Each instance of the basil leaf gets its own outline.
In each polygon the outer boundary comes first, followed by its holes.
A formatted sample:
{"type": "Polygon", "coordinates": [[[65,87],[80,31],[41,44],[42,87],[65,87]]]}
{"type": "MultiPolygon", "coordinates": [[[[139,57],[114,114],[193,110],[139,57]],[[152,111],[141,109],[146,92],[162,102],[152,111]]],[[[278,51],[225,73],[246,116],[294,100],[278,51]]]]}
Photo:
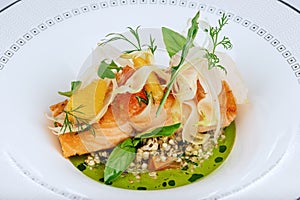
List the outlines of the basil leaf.
{"type": "Polygon", "coordinates": [[[141,139],[139,138],[134,138],[132,142],[134,147],[136,147],[141,143],[141,139]]]}
{"type": "Polygon", "coordinates": [[[106,166],[104,172],[104,181],[105,183],[109,183],[113,181],[119,177],[128,167],[130,163],[134,160],[136,153],[136,148],[134,147],[132,139],[128,138],[130,139],[128,139],[124,141],[116,147],[114,149],[110,155],[106,164],[106,166]]]}
{"type": "Polygon", "coordinates": [[[115,78],[115,73],[112,71],[113,69],[119,71],[121,70],[121,67],[118,67],[114,61],[110,61],[112,62],[109,64],[104,61],[106,60],[103,60],[100,64],[98,68],[98,76],[103,79],[106,78],[112,79],[115,78]]]}
{"type": "Polygon", "coordinates": [[[173,134],[181,125],[181,123],[177,123],[169,126],[165,126],[157,128],[149,132],[139,134],[133,138],[131,138],[127,139],[115,147],[109,157],[105,167],[104,174],[104,182],[108,184],[115,180],[127,169],[130,164],[134,160],[136,155],[137,147],[141,142],[142,139],[158,137],[165,136],[169,136],[173,134]]]}
{"type": "Polygon", "coordinates": [[[168,28],[164,27],[162,27],[162,32],[163,38],[164,44],[165,42],[166,49],[170,57],[171,57],[181,50],[182,50],[184,45],[186,42],[186,38],[180,34],[168,28]]]}
{"type": "Polygon", "coordinates": [[[60,91],[58,92],[59,94],[64,96],[71,97],[75,91],[79,89],[82,83],[81,81],[72,81],[71,84],[71,90],[66,92],[60,92],[60,91]]]}
{"type": "Polygon", "coordinates": [[[156,128],[153,130],[149,132],[138,134],[140,135],[135,136],[135,138],[145,139],[150,138],[160,137],[165,136],[169,136],[173,134],[181,125],[181,123],[177,123],[169,126],[165,126],[156,128]]]}
{"type": "Polygon", "coordinates": [[[121,147],[120,148],[124,149],[134,147],[133,142],[134,141],[130,138],[129,138],[125,140],[117,146],[121,147]]]}

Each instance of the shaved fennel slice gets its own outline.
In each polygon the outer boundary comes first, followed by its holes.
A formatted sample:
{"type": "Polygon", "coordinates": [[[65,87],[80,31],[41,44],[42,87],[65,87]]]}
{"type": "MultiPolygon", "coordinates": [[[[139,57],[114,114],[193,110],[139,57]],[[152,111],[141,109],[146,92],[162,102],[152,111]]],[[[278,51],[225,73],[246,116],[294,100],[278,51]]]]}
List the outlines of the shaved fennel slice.
{"type": "Polygon", "coordinates": [[[195,69],[203,74],[207,77],[208,75],[211,82],[211,86],[218,95],[222,89],[222,80],[226,81],[230,87],[236,99],[237,104],[244,104],[248,102],[247,96],[248,94],[248,90],[239,72],[235,63],[230,56],[224,53],[217,52],[216,54],[220,60],[220,64],[226,68],[227,74],[224,71],[217,68],[208,69],[207,59],[202,56],[205,55],[205,50],[199,47],[193,47],[190,51],[186,59],[187,59],[190,64],[194,66],[195,69]]]}
{"type": "Polygon", "coordinates": [[[176,79],[176,80],[173,86],[172,91],[173,95],[176,96],[179,101],[182,102],[193,99],[195,97],[197,90],[197,82],[198,76],[194,69],[192,68],[194,67],[189,67],[185,69],[181,71],[181,72],[176,79]]]}
{"type": "Polygon", "coordinates": [[[156,66],[143,66],[135,71],[135,73],[127,80],[125,84],[115,89],[114,93],[116,94],[131,93],[136,93],[142,90],[142,89],[146,83],[147,80],[149,76],[152,72],[160,72],[156,74],[159,76],[159,79],[165,81],[163,82],[167,82],[168,79],[169,81],[169,75],[156,66]]]}
{"type": "Polygon", "coordinates": [[[112,60],[117,61],[123,62],[125,61],[121,61],[119,57],[122,53],[121,51],[110,45],[106,45],[102,46],[98,46],[94,49],[92,51],[81,67],[77,77],[78,80],[82,81],[81,89],[87,85],[94,80],[98,78],[97,71],[101,61],[106,60],[109,62],[112,60]]]}
{"type": "Polygon", "coordinates": [[[197,111],[196,103],[193,101],[188,101],[183,103],[183,116],[184,120],[182,134],[182,138],[184,141],[193,143],[195,137],[198,132],[198,125],[197,125],[199,121],[199,115],[197,111]]]}
{"type": "MultiPolygon", "coordinates": [[[[236,100],[237,105],[238,104],[244,104],[248,103],[248,90],[238,69],[237,68],[236,64],[230,56],[224,53],[218,52],[216,53],[220,60],[220,64],[226,67],[227,73],[227,75],[219,70],[218,71],[221,80],[225,80],[228,84],[230,87],[236,100]]],[[[215,70],[217,69],[212,69],[215,70]]]]}
{"type": "Polygon", "coordinates": [[[130,123],[133,128],[137,131],[139,132],[143,132],[153,128],[159,127],[165,125],[165,124],[167,120],[167,114],[164,108],[162,111],[157,117],[156,115],[156,111],[158,106],[154,105],[151,99],[153,98],[149,98],[149,102],[146,108],[140,113],[130,118],[130,123]]]}
{"type": "MultiPolygon", "coordinates": [[[[200,115],[204,113],[205,111],[204,115],[206,115],[206,124],[208,127],[211,123],[215,123],[214,138],[214,139],[216,143],[221,133],[221,118],[220,103],[218,97],[218,95],[221,91],[222,85],[221,87],[221,82],[216,75],[218,74],[212,73],[208,73],[211,71],[205,70],[201,70],[201,64],[200,67],[195,67],[196,71],[198,71],[199,78],[202,85],[206,93],[205,98],[199,102],[203,101],[206,105],[204,106],[210,106],[212,110],[200,108],[201,104],[203,106],[202,102],[199,106],[197,104],[197,109],[200,115]],[[219,80],[220,82],[220,87],[219,84],[219,80]]],[[[203,61],[200,63],[205,65],[208,63],[203,61]]]]}
{"type": "Polygon", "coordinates": [[[217,125],[218,121],[217,115],[214,109],[212,103],[211,105],[212,100],[210,95],[207,96],[207,97],[201,100],[197,103],[197,109],[200,115],[200,119],[198,123],[199,126],[209,127],[217,125]]]}
{"type": "MultiPolygon", "coordinates": [[[[217,93],[218,95],[221,91],[222,87],[220,74],[225,72],[218,69],[216,69],[212,70],[208,69],[208,65],[207,60],[204,56],[205,56],[206,52],[202,47],[194,47],[190,49],[189,53],[186,58],[184,65],[185,68],[192,68],[196,71],[194,72],[199,74],[197,75],[202,78],[200,79],[202,80],[210,79],[209,87],[217,93]]],[[[207,88],[208,86],[207,80],[203,86],[207,88]]]]}
{"type": "MultiPolygon", "coordinates": [[[[54,123],[56,122],[61,123],[63,122],[64,118],[64,114],[62,113],[56,117],[50,116],[47,112],[45,115],[47,119],[54,123]]],[[[48,126],[49,130],[50,129],[52,133],[56,135],[60,135],[60,131],[61,127],[58,127],[48,126]]]]}
{"type": "MultiPolygon", "coordinates": [[[[210,35],[209,34],[210,27],[211,27],[209,22],[207,18],[198,20],[198,25],[201,31],[198,31],[195,41],[197,41],[198,44],[202,44],[201,47],[205,48],[209,51],[212,51],[214,44],[213,46],[213,41],[210,35]]],[[[187,35],[188,30],[192,23],[192,19],[190,18],[187,23],[187,25],[182,33],[182,35],[187,35]]]]}
{"type": "Polygon", "coordinates": [[[197,110],[199,115],[205,115],[207,119],[203,122],[200,122],[201,125],[206,125],[208,126],[214,123],[215,127],[214,138],[216,142],[221,132],[221,121],[220,106],[218,98],[218,94],[220,93],[222,88],[222,84],[220,74],[215,71],[209,70],[208,67],[207,61],[204,57],[206,51],[199,47],[193,47],[187,56],[185,66],[187,68],[189,67],[194,70],[194,73],[197,74],[201,84],[204,89],[206,94],[205,97],[199,105],[197,105],[197,110]],[[199,108],[203,105],[203,109],[199,108]]]}
{"type": "MultiPolygon", "coordinates": [[[[195,51],[191,51],[191,50],[195,48],[191,48],[190,52],[179,70],[180,70],[180,72],[176,78],[172,88],[172,94],[181,102],[187,101],[192,99],[195,97],[197,90],[197,84],[198,76],[197,71],[193,68],[195,68],[194,63],[196,63],[199,61],[204,59],[203,57],[205,53],[203,50],[203,52],[195,51]]],[[[172,57],[170,62],[170,66],[177,66],[180,61],[180,58],[181,52],[178,52],[177,54],[172,57]]]]}
{"type": "Polygon", "coordinates": [[[210,35],[209,36],[209,31],[211,26],[210,25],[207,21],[201,20],[199,22],[199,26],[201,30],[202,30],[204,34],[205,32],[205,37],[202,38],[205,38],[203,42],[202,47],[206,48],[209,52],[211,52],[213,48],[214,44],[213,46],[213,41],[210,35]]]}

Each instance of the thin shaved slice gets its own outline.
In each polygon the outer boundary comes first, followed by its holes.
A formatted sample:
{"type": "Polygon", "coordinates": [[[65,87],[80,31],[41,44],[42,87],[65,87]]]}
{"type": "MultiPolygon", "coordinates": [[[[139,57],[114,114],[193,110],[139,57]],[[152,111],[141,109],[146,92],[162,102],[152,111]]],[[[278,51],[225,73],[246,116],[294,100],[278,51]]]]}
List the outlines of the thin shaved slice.
{"type": "MultiPolygon", "coordinates": [[[[235,98],[231,89],[226,81],[222,81],[222,88],[221,92],[218,96],[219,101],[220,105],[221,125],[221,127],[224,127],[229,126],[232,121],[236,118],[237,114],[237,107],[235,98]]],[[[199,123],[198,130],[200,132],[205,132],[210,130],[214,130],[216,128],[216,124],[199,123]],[[206,124],[205,126],[202,124],[206,124]]],[[[207,112],[204,113],[208,116],[205,116],[209,118],[211,113],[207,110],[212,110],[212,107],[208,104],[207,104],[205,109],[207,112]]],[[[203,110],[204,110],[205,99],[204,99],[198,103],[198,109],[203,110]]]]}

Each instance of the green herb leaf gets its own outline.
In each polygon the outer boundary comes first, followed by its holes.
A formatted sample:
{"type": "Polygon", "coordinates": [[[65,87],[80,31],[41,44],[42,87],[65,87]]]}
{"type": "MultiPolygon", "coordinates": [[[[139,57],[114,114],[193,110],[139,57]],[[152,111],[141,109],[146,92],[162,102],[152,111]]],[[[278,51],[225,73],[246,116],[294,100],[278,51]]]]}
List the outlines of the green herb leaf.
{"type": "Polygon", "coordinates": [[[149,132],[139,134],[133,138],[131,138],[127,139],[118,145],[114,149],[110,155],[106,164],[104,172],[104,182],[108,184],[115,180],[127,169],[129,165],[135,158],[137,148],[140,144],[142,140],[142,139],[159,137],[172,135],[181,125],[181,123],[177,123],[169,126],[160,127],[153,130],[149,132]]]}
{"type": "Polygon", "coordinates": [[[150,97],[151,99],[152,97],[151,98],[152,92],[147,92],[145,89],[144,92],[146,96],[146,98],[144,98],[139,96],[135,96],[135,97],[138,101],[140,107],[142,104],[140,103],[143,103],[147,105],[148,105],[150,97]]]}
{"type": "Polygon", "coordinates": [[[72,81],[71,84],[71,90],[66,92],[60,92],[60,91],[58,92],[59,94],[64,96],[71,97],[75,91],[79,89],[82,83],[81,81],[72,81]]]}
{"type": "Polygon", "coordinates": [[[155,40],[153,39],[151,35],[150,36],[150,45],[145,45],[147,44],[141,45],[141,43],[138,30],[139,30],[140,26],[139,25],[136,29],[130,28],[132,27],[126,27],[133,36],[135,40],[136,41],[131,41],[130,38],[129,38],[122,34],[118,33],[111,33],[105,36],[107,37],[101,41],[98,45],[101,46],[114,41],[118,40],[122,40],[128,43],[132,46],[133,46],[133,49],[127,50],[123,52],[128,54],[137,51],[142,51],[142,47],[145,46],[149,48],[153,55],[157,47],[154,43],[155,40]]]}
{"type": "Polygon", "coordinates": [[[133,138],[132,142],[134,147],[136,147],[136,148],[140,145],[141,141],[141,139],[137,138],[133,138]]]}
{"type": "Polygon", "coordinates": [[[162,30],[163,40],[166,47],[166,49],[170,57],[174,56],[176,53],[183,49],[184,46],[187,40],[185,37],[178,33],[168,28],[164,27],[162,27],[162,30]]]}
{"type": "Polygon", "coordinates": [[[139,96],[135,96],[136,100],[137,99],[140,106],[143,104],[141,104],[142,102],[147,105],[148,105],[148,100],[143,98],[139,96]]]}
{"type": "Polygon", "coordinates": [[[106,166],[104,172],[104,181],[105,183],[109,183],[113,181],[119,177],[127,168],[132,161],[134,160],[136,153],[136,149],[131,138],[129,138],[121,143],[116,147],[114,149],[111,153],[106,164],[106,166]]]}
{"type": "Polygon", "coordinates": [[[226,15],[224,13],[221,18],[221,19],[218,20],[218,26],[214,27],[210,27],[209,31],[207,30],[205,31],[210,33],[209,34],[212,40],[213,44],[213,48],[211,52],[210,52],[207,50],[206,49],[207,52],[205,56],[208,60],[208,68],[210,69],[215,68],[219,68],[226,72],[227,73],[226,68],[219,64],[219,59],[215,53],[217,47],[221,45],[223,48],[227,49],[227,50],[232,48],[232,44],[229,38],[225,36],[224,36],[222,40],[219,39],[219,34],[225,25],[228,24],[228,19],[226,15]]]}
{"type": "Polygon", "coordinates": [[[167,99],[167,98],[169,95],[175,80],[179,73],[181,67],[189,51],[193,44],[193,42],[196,36],[199,29],[198,23],[199,15],[200,17],[200,12],[198,11],[192,20],[192,22],[191,26],[188,30],[187,39],[182,49],[181,57],[178,65],[172,67],[171,76],[170,82],[168,83],[166,92],[164,94],[156,113],[156,115],[158,115],[163,106],[167,99]]]}
{"type": "Polygon", "coordinates": [[[103,79],[105,78],[114,79],[115,77],[115,73],[111,70],[116,70],[117,72],[121,70],[121,67],[118,67],[114,61],[110,61],[112,62],[109,64],[104,61],[106,60],[103,60],[100,64],[98,70],[98,76],[103,79]]]}
{"type": "Polygon", "coordinates": [[[181,125],[181,123],[177,123],[175,124],[156,128],[153,130],[149,132],[138,134],[140,135],[135,136],[135,138],[147,139],[148,138],[153,138],[165,136],[169,136],[173,134],[181,125]]]}
{"type": "Polygon", "coordinates": [[[154,55],[155,50],[156,52],[157,46],[156,44],[155,46],[155,39],[151,37],[153,36],[151,34],[150,37],[150,44],[148,45],[144,45],[142,46],[147,46],[149,50],[150,50],[153,55],[154,55]]]}

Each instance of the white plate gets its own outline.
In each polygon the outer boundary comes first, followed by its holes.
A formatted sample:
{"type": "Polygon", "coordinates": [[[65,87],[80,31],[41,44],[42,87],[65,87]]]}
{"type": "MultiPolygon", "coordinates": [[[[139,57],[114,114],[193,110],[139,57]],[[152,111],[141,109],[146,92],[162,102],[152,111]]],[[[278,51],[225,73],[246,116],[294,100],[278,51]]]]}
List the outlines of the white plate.
{"type": "MultiPolygon", "coordinates": [[[[274,27],[270,19],[262,19],[263,15],[252,19],[244,8],[244,14],[234,10],[234,0],[229,6],[222,3],[218,6],[196,1],[156,0],[115,0],[96,3],[63,3],[59,1],[39,6],[33,2],[23,2],[14,9],[24,14],[32,6],[40,9],[39,15],[29,14],[22,27],[15,27],[3,32],[0,60],[0,86],[1,96],[0,101],[1,143],[1,160],[7,165],[5,169],[12,168],[13,174],[7,174],[1,170],[2,178],[12,185],[11,176],[16,178],[19,173],[30,179],[30,184],[34,183],[43,192],[40,196],[53,194],[58,198],[85,199],[120,199],[159,199],[180,198],[193,199],[220,198],[236,192],[260,179],[278,164],[295,134],[299,125],[297,117],[299,110],[297,103],[300,99],[298,77],[300,72],[292,43],[284,43],[288,39],[276,37],[281,33],[270,32],[274,27]],[[229,53],[235,60],[249,90],[249,104],[239,110],[237,122],[237,136],[234,148],[229,157],[219,169],[201,181],[190,185],[170,190],[141,192],[123,190],[104,185],[87,178],[62,157],[57,138],[47,130],[47,121],[44,115],[50,105],[62,99],[57,94],[57,90],[68,90],[70,81],[75,79],[81,65],[100,39],[110,32],[124,32],[127,26],[141,25],[146,28],[153,28],[167,26],[178,31],[185,31],[187,19],[193,16],[199,8],[202,16],[214,24],[225,9],[232,17],[224,32],[233,40],[234,48],[229,53]],[[8,30],[15,30],[9,38],[8,30]]],[[[3,192],[3,197],[20,197],[19,193],[3,192]]],[[[275,8],[278,4],[269,4],[275,8]]],[[[2,19],[9,19],[5,14],[2,19]]],[[[11,23],[19,24],[10,19],[11,23]]],[[[25,194],[25,190],[19,189],[25,194]]]]}

